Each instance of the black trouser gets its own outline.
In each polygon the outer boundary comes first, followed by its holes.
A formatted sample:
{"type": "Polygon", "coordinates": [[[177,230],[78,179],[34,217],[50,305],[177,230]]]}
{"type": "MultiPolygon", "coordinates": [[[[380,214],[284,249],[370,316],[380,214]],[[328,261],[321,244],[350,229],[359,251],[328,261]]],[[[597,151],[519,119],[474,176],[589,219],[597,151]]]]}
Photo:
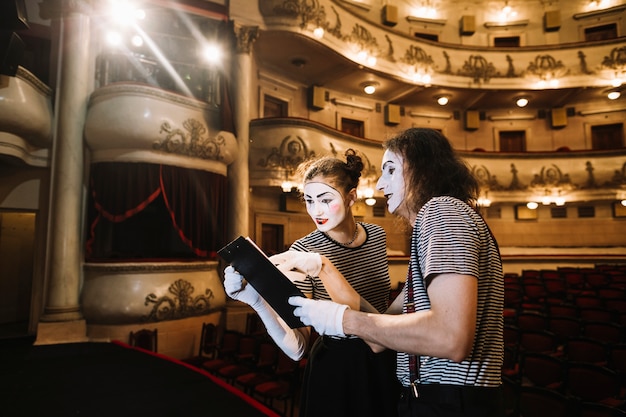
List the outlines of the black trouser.
{"type": "Polygon", "coordinates": [[[403,388],[398,407],[399,416],[404,417],[500,417],[505,416],[503,392],[501,388],[435,384],[421,385],[417,384],[417,398],[413,387],[403,388]]]}

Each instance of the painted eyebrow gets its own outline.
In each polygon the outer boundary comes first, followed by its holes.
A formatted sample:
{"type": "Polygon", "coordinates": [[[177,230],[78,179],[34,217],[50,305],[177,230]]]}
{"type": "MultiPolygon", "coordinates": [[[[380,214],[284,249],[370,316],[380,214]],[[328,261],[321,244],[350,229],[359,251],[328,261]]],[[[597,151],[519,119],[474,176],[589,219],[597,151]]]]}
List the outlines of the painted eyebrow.
{"type": "Polygon", "coordinates": [[[384,162],[382,167],[383,169],[387,167],[387,166],[391,164],[391,165],[395,165],[396,164],[392,161],[387,161],[385,162],[384,162]]]}
{"type": "MultiPolygon", "coordinates": [[[[316,195],[315,198],[319,198],[323,196],[328,194],[333,197],[336,197],[329,191],[316,195]]],[[[305,194],[305,198],[306,197],[312,198],[311,197],[309,194],[305,194]]]]}

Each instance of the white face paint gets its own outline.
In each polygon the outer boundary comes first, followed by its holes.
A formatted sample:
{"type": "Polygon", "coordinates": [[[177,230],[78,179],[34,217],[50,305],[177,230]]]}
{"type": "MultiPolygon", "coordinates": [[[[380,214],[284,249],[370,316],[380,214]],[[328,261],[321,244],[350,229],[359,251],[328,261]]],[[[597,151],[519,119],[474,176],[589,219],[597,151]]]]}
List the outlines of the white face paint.
{"type": "Polygon", "coordinates": [[[319,182],[309,182],[305,184],[303,192],[307,211],[319,230],[323,232],[327,232],[333,229],[343,222],[346,217],[346,213],[348,209],[342,194],[337,190],[327,184],[319,182]]]}
{"type": "Polygon", "coordinates": [[[405,184],[403,172],[403,160],[402,156],[387,149],[383,155],[381,168],[382,174],[377,183],[376,188],[384,193],[387,200],[387,207],[389,212],[406,218],[408,219],[410,214],[406,208],[404,203],[405,195],[405,184]]]}

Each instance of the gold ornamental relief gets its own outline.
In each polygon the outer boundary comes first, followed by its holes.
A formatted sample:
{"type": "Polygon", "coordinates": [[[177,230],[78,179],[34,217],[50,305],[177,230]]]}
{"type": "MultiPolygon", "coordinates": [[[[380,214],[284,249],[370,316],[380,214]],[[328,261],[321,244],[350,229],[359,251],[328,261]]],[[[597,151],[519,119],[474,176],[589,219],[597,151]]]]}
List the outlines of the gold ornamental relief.
{"type": "Polygon", "coordinates": [[[166,133],[165,139],[154,142],[153,149],[165,152],[204,159],[219,161],[223,159],[222,149],[226,146],[226,141],[224,137],[220,135],[213,137],[207,137],[207,129],[200,121],[193,119],[188,119],[181,124],[185,130],[174,128],[168,122],[164,122],[161,126],[159,133],[166,133]]]}

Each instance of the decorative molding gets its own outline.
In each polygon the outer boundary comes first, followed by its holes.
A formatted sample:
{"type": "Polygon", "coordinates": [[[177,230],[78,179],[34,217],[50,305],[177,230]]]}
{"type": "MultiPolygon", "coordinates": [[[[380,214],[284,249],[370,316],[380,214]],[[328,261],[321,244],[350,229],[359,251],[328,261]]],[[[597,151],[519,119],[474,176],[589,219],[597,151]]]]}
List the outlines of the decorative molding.
{"type": "Polygon", "coordinates": [[[616,13],[621,12],[626,9],[626,4],[620,5],[604,9],[574,14],[573,17],[576,20],[601,16],[607,14],[616,13]]]}
{"type": "Polygon", "coordinates": [[[529,188],[535,190],[544,190],[547,188],[553,191],[557,190],[562,191],[572,190],[578,188],[577,184],[573,184],[568,173],[563,173],[561,169],[555,164],[551,164],[550,166],[543,166],[538,174],[535,174],[529,185],[529,188]]]}
{"type": "Polygon", "coordinates": [[[413,65],[418,68],[422,68],[431,72],[434,65],[434,61],[431,55],[428,54],[425,50],[418,46],[412,45],[405,51],[405,54],[401,61],[409,65],[413,65]]]}
{"type": "Polygon", "coordinates": [[[510,121],[531,120],[535,120],[537,116],[533,115],[494,115],[487,118],[492,121],[510,121]]]}
{"type": "Polygon", "coordinates": [[[164,261],[162,262],[131,262],[119,263],[113,262],[85,263],[82,268],[86,271],[93,271],[111,273],[122,273],[126,272],[131,273],[148,273],[202,271],[217,271],[218,261],[186,262],[172,262],[164,261]]]}
{"type": "Polygon", "coordinates": [[[485,22],[483,26],[489,29],[497,28],[516,27],[524,27],[528,25],[529,21],[528,19],[524,20],[513,21],[497,22],[485,22]]]}
{"type": "Polygon", "coordinates": [[[374,110],[374,107],[370,105],[363,104],[337,98],[332,98],[331,100],[334,104],[339,105],[355,108],[363,110],[372,111],[374,110]]]}
{"type": "Polygon", "coordinates": [[[621,47],[617,47],[612,49],[608,56],[605,56],[601,64],[603,69],[613,70],[616,76],[626,71],[626,45],[621,47]]]}
{"type": "Polygon", "coordinates": [[[523,75],[532,77],[536,77],[542,80],[551,80],[563,77],[569,74],[569,69],[567,69],[561,61],[556,59],[550,55],[544,54],[546,55],[537,55],[534,60],[535,61],[530,62],[523,75]]]}
{"type": "Polygon", "coordinates": [[[447,113],[427,113],[415,112],[411,111],[413,112],[409,112],[409,116],[414,117],[418,117],[436,119],[449,119],[453,116],[447,113]]]}
{"type": "Polygon", "coordinates": [[[17,69],[16,77],[28,83],[32,87],[42,94],[50,97],[53,93],[53,90],[36,77],[36,76],[22,66],[18,66],[17,69]]]}
{"type": "Polygon", "coordinates": [[[262,167],[275,169],[278,168],[284,169],[289,174],[293,173],[302,162],[315,156],[314,152],[309,150],[309,148],[304,140],[299,136],[292,137],[291,135],[287,135],[282,141],[279,148],[272,148],[267,158],[261,159],[257,164],[262,167]]]}
{"type": "Polygon", "coordinates": [[[300,128],[314,131],[324,135],[327,135],[335,139],[345,141],[350,141],[364,146],[380,148],[380,140],[357,137],[348,134],[332,128],[328,126],[312,120],[296,118],[266,118],[264,119],[255,119],[250,122],[251,129],[262,129],[281,128],[286,127],[290,129],[296,128],[300,128]]]}
{"type": "Polygon", "coordinates": [[[306,28],[309,23],[313,23],[316,27],[322,27],[331,33],[340,34],[340,29],[335,30],[330,28],[326,19],[326,13],[323,5],[320,5],[319,2],[311,2],[310,4],[305,0],[284,0],[282,4],[278,5],[273,8],[273,12],[280,16],[285,16],[296,17],[300,19],[300,26],[302,29],[306,28]]]}
{"type": "Polygon", "coordinates": [[[215,137],[202,137],[207,133],[207,129],[205,125],[199,121],[194,119],[187,119],[181,124],[187,131],[186,133],[181,129],[173,129],[168,122],[163,122],[159,133],[166,133],[165,139],[153,143],[153,149],[176,154],[212,160],[220,161],[224,159],[221,151],[226,145],[226,140],[224,136],[218,133],[215,137]]]}
{"type": "Polygon", "coordinates": [[[211,301],[215,297],[211,289],[205,289],[204,293],[194,297],[192,295],[195,290],[191,283],[182,279],[178,279],[168,288],[168,292],[174,297],[167,296],[157,297],[153,292],[145,297],[145,305],[153,304],[150,313],[142,318],[144,322],[156,322],[168,320],[175,320],[188,317],[205,315],[212,310],[211,301]]]}
{"type": "Polygon", "coordinates": [[[582,110],[578,112],[579,115],[584,116],[603,114],[607,113],[618,112],[626,111],[626,108],[614,108],[612,109],[600,109],[582,110]]]}
{"type": "Polygon", "coordinates": [[[236,42],[236,49],[238,53],[242,53],[247,54],[251,53],[252,45],[256,40],[258,38],[259,28],[258,26],[235,26],[236,42]]]}
{"type": "Polygon", "coordinates": [[[499,75],[493,63],[488,61],[486,58],[480,55],[471,55],[463,64],[462,68],[458,70],[458,74],[472,78],[475,83],[485,82],[486,83],[495,76],[499,75]]]}
{"type": "Polygon", "coordinates": [[[362,1],[352,0],[342,0],[342,2],[348,5],[350,5],[358,7],[367,11],[369,11],[372,7],[372,5],[371,4],[367,4],[362,1]]]}
{"type": "Polygon", "coordinates": [[[0,156],[5,157],[11,156],[20,159],[29,165],[39,167],[48,167],[50,164],[50,158],[47,150],[43,155],[36,155],[28,144],[22,141],[18,144],[4,141],[4,135],[8,135],[4,132],[0,132],[0,156]]]}
{"type": "Polygon", "coordinates": [[[409,22],[432,24],[442,26],[446,25],[447,21],[446,19],[431,19],[409,15],[405,17],[408,22],[409,22]]]}

